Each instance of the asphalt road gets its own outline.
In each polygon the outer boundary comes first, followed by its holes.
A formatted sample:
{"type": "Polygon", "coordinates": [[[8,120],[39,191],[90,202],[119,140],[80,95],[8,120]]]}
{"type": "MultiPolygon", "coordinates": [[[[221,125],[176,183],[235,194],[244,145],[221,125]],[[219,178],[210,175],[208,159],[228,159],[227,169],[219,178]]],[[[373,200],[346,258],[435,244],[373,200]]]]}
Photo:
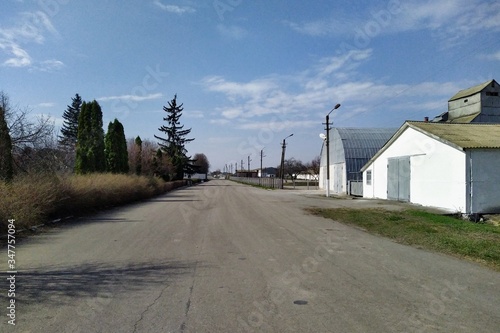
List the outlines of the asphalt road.
{"type": "MultiPolygon", "coordinates": [[[[365,201],[332,200],[292,191],[269,191],[216,179],[201,185],[179,190],[155,199],[64,224],[18,243],[16,249],[16,327],[7,324],[8,286],[5,282],[0,298],[2,313],[1,332],[339,332],[500,332],[500,274],[475,264],[399,244],[323,218],[309,215],[302,210],[305,206],[364,205],[365,201]]],[[[7,254],[4,248],[2,266],[7,267],[7,254]]]]}

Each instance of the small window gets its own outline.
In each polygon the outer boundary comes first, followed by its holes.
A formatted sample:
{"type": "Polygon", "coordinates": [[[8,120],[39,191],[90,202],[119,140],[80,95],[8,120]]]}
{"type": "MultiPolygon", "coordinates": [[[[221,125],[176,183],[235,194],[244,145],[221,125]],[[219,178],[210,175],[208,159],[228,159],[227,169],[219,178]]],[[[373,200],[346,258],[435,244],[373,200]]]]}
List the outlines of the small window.
{"type": "Polygon", "coordinates": [[[372,185],[372,170],[368,170],[366,173],[366,185],[372,185]]]}
{"type": "Polygon", "coordinates": [[[498,92],[486,92],[486,96],[499,96],[498,92]]]}
{"type": "Polygon", "coordinates": [[[467,103],[468,101],[468,99],[466,99],[465,98],[464,103],[467,103]]]}

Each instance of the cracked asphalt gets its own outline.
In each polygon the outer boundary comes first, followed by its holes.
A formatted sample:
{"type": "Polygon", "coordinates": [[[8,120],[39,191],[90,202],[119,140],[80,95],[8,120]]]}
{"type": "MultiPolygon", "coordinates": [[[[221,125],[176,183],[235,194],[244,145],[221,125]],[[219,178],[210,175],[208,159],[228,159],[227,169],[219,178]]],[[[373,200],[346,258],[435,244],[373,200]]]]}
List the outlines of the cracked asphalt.
{"type": "MultiPolygon", "coordinates": [[[[500,325],[500,274],[476,264],[402,245],[326,219],[304,213],[304,207],[376,206],[391,204],[365,200],[322,199],[315,191],[269,191],[222,180],[215,180],[197,186],[181,189],[151,200],[65,223],[16,244],[17,275],[16,280],[16,327],[7,324],[7,284],[0,293],[0,306],[3,310],[0,332],[278,332],[497,332],[500,325]]],[[[7,254],[4,248],[4,262],[2,271],[6,272],[7,254]]]]}

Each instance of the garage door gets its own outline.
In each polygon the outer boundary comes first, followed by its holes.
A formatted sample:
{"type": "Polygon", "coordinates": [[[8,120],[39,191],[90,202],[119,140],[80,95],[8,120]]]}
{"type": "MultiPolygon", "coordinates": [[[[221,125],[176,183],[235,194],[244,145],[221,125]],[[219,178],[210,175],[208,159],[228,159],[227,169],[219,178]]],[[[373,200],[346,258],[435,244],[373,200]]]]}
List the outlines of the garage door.
{"type": "Polygon", "coordinates": [[[387,193],[388,199],[402,201],[410,201],[410,157],[399,157],[397,158],[392,158],[388,159],[388,174],[387,193]]]}

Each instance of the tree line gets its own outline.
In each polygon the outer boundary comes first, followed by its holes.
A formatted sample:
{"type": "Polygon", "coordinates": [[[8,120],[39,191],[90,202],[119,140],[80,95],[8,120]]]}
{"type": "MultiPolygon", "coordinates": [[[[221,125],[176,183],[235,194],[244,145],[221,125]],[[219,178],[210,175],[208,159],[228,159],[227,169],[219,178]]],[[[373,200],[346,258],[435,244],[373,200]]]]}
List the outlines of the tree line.
{"type": "Polygon", "coordinates": [[[185,129],[180,120],[184,105],[178,105],[176,96],[162,109],[168,114],[162,119],[165,123],[158,129],[163,135],[154,136],[158,141],[143,140],[139,137],[127,140],[123,124],[117,119],[109,123],[105,134],[103,127],[103,112],[97,100],[85,101],[77,93],[62,115],[64,121],[59,134],[55,139],[54,124],[46,117],[40,117],[35,123],[29,120],[28,111],[11,105],[7,94],[0,92],[0,180],[9,181],[17,174],[46,171],[83,174],[109,172],[114,173],[131,173],[142,175],[160,177],[166,181],[182,179],[185,174],[199,173],[208,173],[209,164],[205,154],[197,154],[193,157],[188,156],[185,145],[195,139],[187,137],[192,129],[185,129]]]}

